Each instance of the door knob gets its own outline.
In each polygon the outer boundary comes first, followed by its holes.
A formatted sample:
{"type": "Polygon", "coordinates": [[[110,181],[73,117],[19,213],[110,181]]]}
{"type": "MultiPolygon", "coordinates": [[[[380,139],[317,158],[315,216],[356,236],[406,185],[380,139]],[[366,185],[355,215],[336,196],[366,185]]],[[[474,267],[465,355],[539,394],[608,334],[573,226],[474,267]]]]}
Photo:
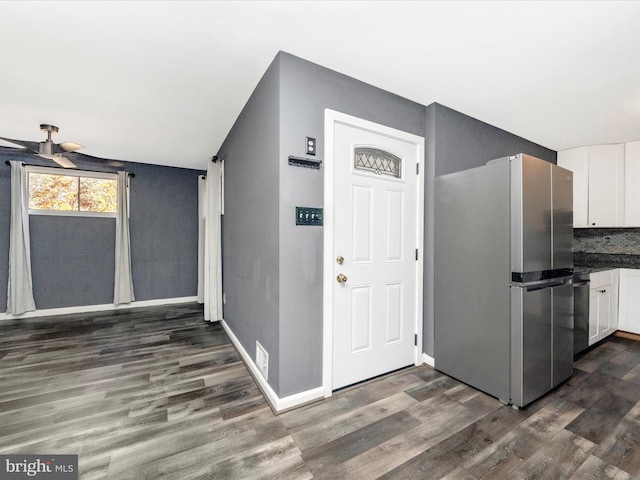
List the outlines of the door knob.
{"type": "Polygon", "coordinates": [[[345,283],[347,280],[347,276],[341,273],[337,275],[337,282],[340,283],[345,283]]]}
{"type": "Polygon", "coordinates": [[[336,262],[341,265],[342,265],[344,261],[344,258],[342,256],[338,256],[336,259],[336,262]]]}

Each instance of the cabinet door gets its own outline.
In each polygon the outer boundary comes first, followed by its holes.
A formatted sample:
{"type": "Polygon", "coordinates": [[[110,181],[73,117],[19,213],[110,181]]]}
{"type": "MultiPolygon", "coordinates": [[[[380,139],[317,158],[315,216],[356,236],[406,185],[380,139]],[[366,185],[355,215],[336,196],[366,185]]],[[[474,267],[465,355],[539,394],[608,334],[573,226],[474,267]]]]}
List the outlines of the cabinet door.
{"type": "Polygon", "coordinates": [[[593,344],[599,340],[599,325],[598,321],[599,317],[599,293],[598,289],[591,289],[589,299],[589,345],[593,344]]]}
{"type": "Polygon", "coordinates": [[[633,333],[640,334],[640,270],[632,269],[620,269],[620,275],[619,298],[619,317],[618,329],[633,333]]]}
{"type": "Polygon", "coordinates": [[[627,227],[636,227],[640,226],[640,188],[637,187],[640,185],[640,141],[630,142],[625,144],[625,204],[624,208],[625,212],[625,221],[624,225],[627,227]]]}
{"type": "Polygon", "coordinates": [[[588,147],[589,151],[588,178],[588,222],[590,226],[601,227],[619,227],[624,225],[624,144],[616,144],[614,145],[597,145],[588,147]]]}
{"type": "Polygon", "coordinates": [[[557,153],[557,165],[572,171],[573,173],[573,221],[574,227],[585,227],[589,226],[588,219],[588,159],[589,161],[588,147],[582,147],[561,151],[557,153]]]}
{"type": "Polygon", "coordinates": [[[612,307],[612,290],[611,286],[606,286],[599,290],[598,301],[598,328],[599,332],[598,339],[602,339],[615,331],[612,326],[612,317],[611,313],[612,307]]]}

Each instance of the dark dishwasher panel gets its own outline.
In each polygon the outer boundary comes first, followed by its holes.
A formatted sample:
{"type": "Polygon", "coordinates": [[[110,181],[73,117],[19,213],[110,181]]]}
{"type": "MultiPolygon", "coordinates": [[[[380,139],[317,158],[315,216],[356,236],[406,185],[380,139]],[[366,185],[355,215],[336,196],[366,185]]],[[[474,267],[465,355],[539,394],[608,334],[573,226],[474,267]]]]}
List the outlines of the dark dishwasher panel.
{"type": "Polygon", "coordinates": [[[575,271],[574,276],[574,357],[583,351],[588,348],[589,332],[589,292],[590,284],[588,271],[575,271]]]}

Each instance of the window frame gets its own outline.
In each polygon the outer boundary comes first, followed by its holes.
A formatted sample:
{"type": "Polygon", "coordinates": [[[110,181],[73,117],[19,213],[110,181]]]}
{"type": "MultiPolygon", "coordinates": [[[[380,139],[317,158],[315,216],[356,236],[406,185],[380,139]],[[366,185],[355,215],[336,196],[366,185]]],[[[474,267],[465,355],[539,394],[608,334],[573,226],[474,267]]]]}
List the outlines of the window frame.
{"type": "Polygon", "coordinates": [[[25,190],[27,193],[26,201],[27,203],[26,207],[29,215],[63,216],[78,217],[117,218],[117,205],[116,212],[93,212],[76,210],[72,211],[35,209],[29,208],[29,202],[31,194],[29,186],[29,177],[30,173],[36,173],[48,175],[54,175],[69,176],[91,178],[108,179],[117,181],[118,177],[117,173],[99,172],[82,170],[62,169],[54,167],[34,166],[29,165],[24,167],[26,172],[25,179],[26,183],[25,190]]]}

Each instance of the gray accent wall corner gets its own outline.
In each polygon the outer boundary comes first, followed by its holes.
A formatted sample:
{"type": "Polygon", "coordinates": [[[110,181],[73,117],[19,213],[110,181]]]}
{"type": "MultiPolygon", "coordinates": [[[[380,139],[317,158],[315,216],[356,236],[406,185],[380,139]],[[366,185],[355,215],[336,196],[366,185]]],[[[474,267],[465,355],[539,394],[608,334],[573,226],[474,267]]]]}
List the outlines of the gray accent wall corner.
{"type": "Polygon", "coordinates": [[[280,359],[279,244],[279,206],[280,192],[279,173],[281,160],[279,156],[279,57],[276,58],[263,76],[232,128],[217,154],[225,163],[225,214],[223,218],[223,286],[225,294],[224,319],[246,351],[255,360],[256,340],[266,349],[269,355],[269,385],[279,395],[280,359]]]}

